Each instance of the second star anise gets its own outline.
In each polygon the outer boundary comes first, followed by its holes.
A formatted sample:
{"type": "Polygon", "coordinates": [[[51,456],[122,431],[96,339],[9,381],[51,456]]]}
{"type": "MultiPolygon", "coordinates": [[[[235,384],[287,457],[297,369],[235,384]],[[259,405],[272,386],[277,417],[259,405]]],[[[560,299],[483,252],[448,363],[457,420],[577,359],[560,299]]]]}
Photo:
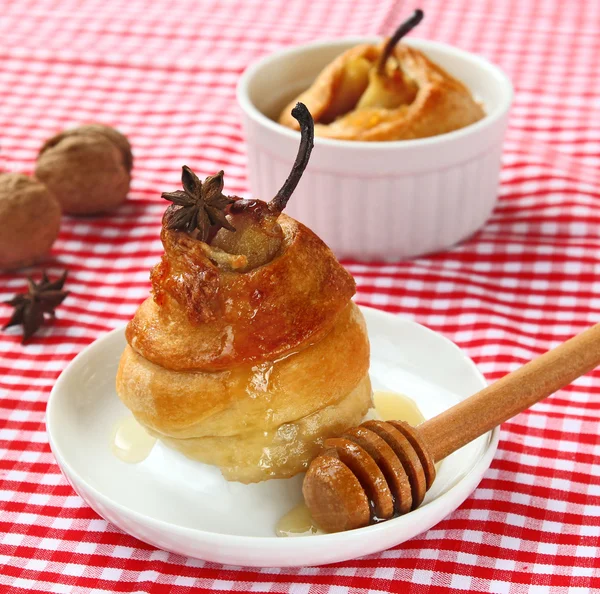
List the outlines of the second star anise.
{"type": "Polygon", "coordinates": [[[22,343],[26,342],[44,323],[46,314],[54,319],[56,307],[68,296],[68,291],[63,290],[67,274],[66,270],[59,279],[51,281],[44,270],[40,283],[36,283],[30,276],[28,280],[28,292],[18,294],[10,300],[3,303],[15,308],[9,321],[3,326],[3,330],[11,326],[23,325],[23,334],[22,343]]]}
{"type": "Polygon", "coordinates": [[[165,214],[165,225],[167,229],[184,231],[191,233],[198,229],[198,239],[207,242],[217,233],[220,228],[224,228],[230,231],[236,230],[227,219],[226,214],[228,208],[235,200],[226,196],[222,192],[224,185],[223,178],[224,172],[220,171],[215,175],[207,177],[203,183],[188,166],[182,166],[182,180],[183,190],[162,193],[163,198],[173,203],[167,210],[165,214]]]}

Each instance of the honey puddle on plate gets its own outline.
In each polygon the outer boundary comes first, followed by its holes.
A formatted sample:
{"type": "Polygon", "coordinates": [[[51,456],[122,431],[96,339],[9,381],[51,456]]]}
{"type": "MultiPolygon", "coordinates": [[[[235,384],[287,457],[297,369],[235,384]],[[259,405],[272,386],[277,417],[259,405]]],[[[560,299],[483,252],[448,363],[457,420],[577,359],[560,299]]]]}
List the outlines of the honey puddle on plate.
{"type": "Polygon", "coordinates": [[[373,396],[375,412],[381,420],[398,420],[405,421],[414,426],[421,424],[425,419],[414,400],[404,395],[385,391],[376,391],[373,396]]]}
{"type": "Polygon", "coordinates": [[[307,536],[317,534],[325,534],[314,522],[306,505],[302,503],[294,507],[282,517],[277,523],[275,529],[276,535],[280,537],[286,537],[307,536]]]}
{"type": "MultiPolygon", "coordinates": [[[[367,413],[367,418],[383,420],[400,420],[405,421],[414,426],[422,423],[425,419],[414,400],[404,395],[385,391],[376,391],[373,396],[374,408],[367,413]]],[[[325,534],[314,522],[307,507],[304,503],[300,503],[280,518],[275,527],[276,536],[287,537],[308,536],[318,534],[325,534]]]]}
{"type": "Polygon", "coordinates": [[[157,439],[151,436],[137,421],[131,414],[119,420],[114,427],[111,438],[111,448],[116,457],[124,462],[131,463],[139,463],[146,459],[150,453],[157,439]]]}

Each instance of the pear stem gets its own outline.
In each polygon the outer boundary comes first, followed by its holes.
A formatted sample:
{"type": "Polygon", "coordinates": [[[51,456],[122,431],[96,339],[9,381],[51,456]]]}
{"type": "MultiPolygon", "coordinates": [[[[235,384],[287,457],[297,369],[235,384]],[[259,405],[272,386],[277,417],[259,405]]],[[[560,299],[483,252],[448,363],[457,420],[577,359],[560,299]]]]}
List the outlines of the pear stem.
{"type": "Polygon", "coordinates": [[[303,103],[298,102],[296,106],[292,109],[291,114],[298,122],[300,126],[301,140],[296,158],[291,171],[288,177],[281,188],[276,195],[269,203],[269,210],[274,213],[278,214],[283,211],[301,178],[304,171],[309,161],[310,155],[314,145],[314,122],[309,110],[303,103]]]}
{"type": "Polygon", "coordinates": [[[387,62],[395,47],[400,40],[421,22],[424,16],[424,12],[420,9],[416,9],[412,15],[398,27],[393,36],[389,38],[379,58],[377,65],[377,74],[382,75],[385,73],[385,67],[387,62]]]}

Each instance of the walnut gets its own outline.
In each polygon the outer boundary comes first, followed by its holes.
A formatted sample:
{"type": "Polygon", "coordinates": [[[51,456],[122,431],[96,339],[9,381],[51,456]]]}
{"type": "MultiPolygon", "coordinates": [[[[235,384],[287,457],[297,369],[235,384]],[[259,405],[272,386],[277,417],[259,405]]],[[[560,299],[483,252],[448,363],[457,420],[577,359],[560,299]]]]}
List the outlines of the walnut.
{"type": "Polygon", "coordinates": [[[41,258],[49,251],[59,232],[61,213],[60,205],[57,200],[44,184],[28,176],[18,173],[0,173],[0,269],[10,269],[28,266],[41,258]]]}
{"type": "Polygon", "coordinates": [[[38,156],[35,174],[54,193],[61,205],[64,212],[77,215],[85,215],[101,213],[113,210],[124,201],[129,191],[133,158],[130,144],[126,137],[113,128],[98,124],[90,124],[67,130],[53,137],[44,144],[38,156]]]}

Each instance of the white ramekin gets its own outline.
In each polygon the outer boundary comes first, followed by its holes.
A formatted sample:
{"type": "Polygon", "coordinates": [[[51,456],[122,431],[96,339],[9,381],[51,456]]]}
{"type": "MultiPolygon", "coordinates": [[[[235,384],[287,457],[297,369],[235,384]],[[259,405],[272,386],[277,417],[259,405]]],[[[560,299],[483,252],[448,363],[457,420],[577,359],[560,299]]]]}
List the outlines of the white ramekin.
{"type": "MultiPolygon", "coordinates": [[[[444,44],[412,39],[407,42],[420,50],[469,87],[476,98],[483,102],[487,116],[477,123],[451,133],[423,139],[387,142],[356,142],[317,138],[310,163],[286,210],[288,214],[304,223],[320,236],[340,258],[393,261],[444,249],[469,236],[483,225],[490,215],[497,201],[502,144],[513,93],[511,82],[500,69],[480,57],[444,44]]],[[[253,196],[267,200],[274,196],[288,175],[298,148],[299,134],[271,120],[295,96],[310,85],[322,68],[343,51],[360,43],[379,42],[378,38],[347,38],[339,40],[315,42],[274,53],[251,65],[241,77],[237,89],[247,146],[250,188],[253,196]]]]}

